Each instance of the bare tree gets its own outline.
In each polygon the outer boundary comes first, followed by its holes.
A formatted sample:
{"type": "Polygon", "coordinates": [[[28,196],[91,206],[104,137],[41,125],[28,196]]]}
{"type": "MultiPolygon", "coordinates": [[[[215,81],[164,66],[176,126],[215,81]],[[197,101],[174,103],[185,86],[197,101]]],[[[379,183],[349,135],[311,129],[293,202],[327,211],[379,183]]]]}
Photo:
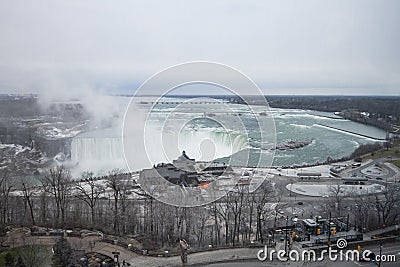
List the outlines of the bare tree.
{"type": "Polygon", "coordinates": [[[60,225],[65,223],[66,213],[67,204],[69,199],[71,188],[72,181],[70,173],[65,169],[61,166],[62,167],[58,167],[50,169],[48,174],[41,178],[41,182],[46,192],[50,194],[54,199],[56,206],[55,212],[56,224],[60,225]]]}
{"type": "Polygon", "coordinates": [[[7,218],[9,202],[10,192],[14,185],[11,180],[8,172],[6,168],[2,173],[0,179],[0,199],[1,219],[1,223],[3,227],[4,227],[8,220],[7,218]]]}
{"type": "Polygon", "coordinates": [[[132,202],[129,199],[130,194],[131,196],[132,190],[132,180],[129,179],[129,176],[123,175],[120,180],[119,200],[120,212],[120,225],[121,223],[123,229],[123,233],[126,234],[127,233],[128,213],[128,209],[132,202]]]}
{"type": "Polygon", "coordinates": [[[120,195],[123,188],[122,187],[121,175],[122,171],[119,169],[114,169],[108,174],[107,179],[107,187],[111,189],[112,193],[113,203],[113,218],[114,216],[113,227],[114,233],[117,234],[119,233],[119,218],[120,220],[119,205],[120,195]]]}
{"type": "Polygon", "coordinates": [[[256,222],[257,228],[256,226],[257,231],[256,238],[258,238],[261,242],[262,243],[264,242],[263,229],[263,219],[264,221],[267,216],[266,215],[270,212],[272,212],[272,209],[268,208],[268,203],[271,202],[275,198],[273,189],[270,183],[266,181],[264,181],[262,185],[252,194],[254,194],[253,201],[255,202],[256,216],[256,222]]]}
{"type": "Polygon", "coordinates": [[[240,225],[245,196],[246,193],[248,193],[247,189],[249,189],[245,186],[239,185],[237,185],[234,191],[233,191],[228,194],[227,201],[227,206],[230,211],[231,215],[232,213],[233,226],[231,238],[231,242],[234,246],[239,243],[239,237],[240,225]]]}
{"type": "Polygon", "coordinates": [[[343,205],[343,201],[346,196],[346,193],[345,188],[342,183],[341,185],[338,181],[336,184],[330,185],[328,186],[329,196],[331,198],[329,198],[332,202],[332,207],[336,214],[335,215],[340,217],[342,215],[343,205]]]}
{"type": "Polygon", "coordinates": [[[216,213],[218,214],[219,220],[224,226],[225,231],[224,236],[225,234],[225,245],[228,245],[229,243],[229,227],[231,215],[230,213],[230,209],[228,209],[226,202],[226,197],[224,197],[217,202],[215,206],[216,213]]]}
{"type": "Polygon", "coordinates": [[[400,215],[400,208],[399,210],[400,202],[400,195],[398,191],[399,187],[395,185],[390,184],[386,184],[385,190],[380,194],[375,194],[375,201],[376,209],[378,214],[379,224],[383,224],[386,225],[394,223],[400,215]]]}
{"type": "Polygon", "coordinates": [[[373,212],[374,198],[372,195],[367,195],[360,192],[352,194],[352,199],[355,204],[352,210],[352,214],[354,218],[355,226],[362,229],[370,227],[369,226],[369,222],[375,217],[373,212]]]}
{"type": "Polygon", "coordinates": [[[81,200],[89,206],[91,213],[91,218],[92,226],[96,225],[95,224],[95,209],[100,196],[104,191],[105,189],[103,186],[96,181],[93,175],[93,172],[86,172],[81,175],[83,176],[82,177],[81,182],[78,183],[76,187],[77,193],[76,197],[81,200]]]}
{"type": "Polygon", "coordinates": [[[211,214],[213,217],[214,221],[214,225],[213,230],[212,230],[214,234],[213,238],[214,240],[213,245],[219,245],[221,242],[221,237],[220,239],[221,234],[220,219],[219,221],[218,215],[218,211],[216,202],[214,202],[211,207],[211,214]]]}
{"type": "Polygon", "coordinates": [[[205,207],[195,207],[197,208],[193,208],[193,210],[192,215],[193,213],[195,223],[193,224],[192,231],[195,236],[196,236],[197,240],[197,244],[201,247],[203,247],[205,243],[206,236],[205,235],[205,231],[206,223],[210,215],[204,208],[205,207]]]}
{"type": "Polygon", "coordinates": [[[29,208],[29,212],[32,226],[35,225],[35,220],[34,207],[33,198],[36,191],[33,183],[32,180],[25,177],[22,177],[20,180],[21,188],[23,195],[24,200],[28,206],[29,208]]]}

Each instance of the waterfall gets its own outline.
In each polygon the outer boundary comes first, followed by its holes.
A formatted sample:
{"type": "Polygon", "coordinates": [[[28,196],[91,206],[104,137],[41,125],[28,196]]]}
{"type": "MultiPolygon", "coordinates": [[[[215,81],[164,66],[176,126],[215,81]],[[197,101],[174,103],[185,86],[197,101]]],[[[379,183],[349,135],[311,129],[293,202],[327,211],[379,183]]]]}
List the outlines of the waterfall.
{"type": "Polygon", "coordinates": [[[247,140],[246,136],[241,134],[233,133],[229,133],[207,129],[200,129],[202,130],[182,131],[178,143],[180,150],[185,150],[187,153],[189,155],[197,160],[211,161],[217,158],[228,157],[248,147],[247,140]],[[213,154],[205,153],[204,149],[208,149],[212,145],[213,154]],[[207,141],[211,143],[208,147],[201,147],[202,142],[207,141]]]}
{"type": "Polygon", "coordinates": [[[71,147],[71,162],[76,165],[74,173],[78,174],[84,171],[91,171],[97,174],[104,174],[113,169],[116,168],[126,169],[123,152],[122,139],[120,135],[116,134],[116,131],[112,129],[107,129],[105,130],[100,130],[89,132],[79,135],[72,140],[71,147]]]}
{"type": "Polygon", "coordinates": [[[71,152],[71,160],[74,162],[79,162],[87,160],[94,161],[102,161],[123,159],[123,155],[122,140],[120,137],[87,137],[83,138],[77,137],[72,141],[71,152]]]}
{"type": "MultiPolygon", "coordinates": [[[[78,173],[84,171],[92,171],[96,173],[106,173],[114,168],[126,168],[123,151],[122,137],[116,133],[115,129],[108,129],[106,130],[100,130],[89,132],[79,135],[73,139],[71,146],[71,159],[72,163],[76,164],[75,172],[78,173]]],[[[248,146],[246,136],[235,133],[227,133],[211,128],[203,128],[200,130],[188,130],[182,131],[179,135],[177,153],[185,150],[189,156],[198,160],[210,161],[218,158],[227,157],[235,153],[244,149],[248,146]],[[207,147],[201,147],[203,140],[209,141],[211,145],[207,147]]],[[[159,147],[149,148],[155,150],[153,154],[161,154],[158,151],[159,147]]],[[[157,159],[153,164],[159,163],[161,159],[157,159]]],[[[173,156],[171,160],[177,158],[179,154],[173,156]]],[[[149,136],[157,133],[148,133],[149,136]]]]}

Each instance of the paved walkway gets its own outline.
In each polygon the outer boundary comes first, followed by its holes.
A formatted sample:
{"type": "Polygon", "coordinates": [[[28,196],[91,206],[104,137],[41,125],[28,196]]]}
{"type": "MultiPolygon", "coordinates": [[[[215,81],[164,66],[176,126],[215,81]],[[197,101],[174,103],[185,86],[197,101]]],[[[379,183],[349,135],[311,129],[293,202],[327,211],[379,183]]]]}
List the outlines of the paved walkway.
{"type": "MultiPolygon", "coordinates": [[[[91,252],[91,251],[103,254],[113,258],[113,252],[118,251],[120,254],[120,263],[124,260],[130,263],[132,267],[136,266],[163,267],[181,266],[181,261],[180,256],[166,257],[153,257],[140,255],[116,245],[100,241],[99,237],[91,236],[85,238],[73,237],[67,237],[67,239],[71,244],[74,249],[85,250],[85,252],[91,252]]],[[[193,253],[188,255],[188,262],[187,266],[194,265],[202,266],[210,263],[249,259],[254,260],[257,258],[257,253],[261,248],[236,248],[234,249],[224,249],[193,253]]],[[[11,247],[17,247],[29,244],[45,245],[50,246],[54,245],[59,237],[45,236],[25,236],[25,233],[21,232],[8,236],[5,243],[11,247]]]]}
{"type": "MultiPolygon", "coordinates": [[[[124,260],[130,263],[132,267],[146,266],[153,267],[181,267],[181,260],[180,256],[166,257],[153,257],[140,255],[115,245],[107,243],[99,242],[93,249],[94,252],[100,253],[108,256],[113,257],[112,252],[118,251],[120,254],[119,258],[121,263],[124,260]]],[[[248,259],[253,260],[257,259],[257,253],[261,248],[236,248],[234,249],[224,249],[193,253],[188,255],[188,262],[185,266],[197,265],[202,266],[210,263],[231,261],[248,259]]]]}
{"type": "MultiPolygon", "coordinates": [[[[187,266],[196,265],[200,266],[214,262],[218,262],[231,261],[245,259],[257,259],[257,253],[261,248],[237,248],[235,249],[224,249],[212,251],[201,252],[190,254],[188,256],[188,262],[187,266]]],[[[152,257],[138,256],[127,261],[133,266],[166,267],[181,267],[181,260],[179,256],[169,257],[152,257]]]]}
{"type": "MultiPolygon", "coordinates": [[[[113,252],[118,252],[120,253],[119,258],[121,262],[124,260],[130,263],[137,261],[136,259],[145,258],[147,257],[142,256],[123,248],[119,246],[103,242],[97,242],[92,250],[94,252],[95,252],[103,254],[113,258],[113,252]]],[[[86,252],[90,252],[90,250],[85,249],[86,252]]]]}

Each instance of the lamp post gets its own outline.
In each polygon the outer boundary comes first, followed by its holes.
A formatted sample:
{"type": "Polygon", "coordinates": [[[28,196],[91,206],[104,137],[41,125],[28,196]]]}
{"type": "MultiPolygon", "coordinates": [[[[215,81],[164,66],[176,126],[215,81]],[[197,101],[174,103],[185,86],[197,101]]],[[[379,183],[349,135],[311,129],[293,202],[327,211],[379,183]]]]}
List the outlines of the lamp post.
{"type": "Polygon", "coordinates": [[[330,247],[331,243],[331,211],[329,214],[329,218],[328,233],[328,247],[330,247]]]}
{"type": "Polygon", "coordinates": [[[276,223],[276,216],[278,215],[278,211],[275,210],[275,215],[274,226],[274,230],[272,232],[272,239],[275,243],[275,237],[276,223]]]}
{"type": "Polygon", "coordinates": [[[382,253],[382,243],[380,243],[379,247],[380,245],[380,251],[379,255],[380,255],[378,266],[381,267],[382,259],[381,261],[382,253]]]}
{"type": "Polygon", "coordinates": [[[287,241],[288,231],[287,232],[288,224],[288,215],[286,219],[285,235],[285,254],[287,257],[288,253],[288,246],[287,248],[288,241],[287,243],[288,239],[287,241]]]}

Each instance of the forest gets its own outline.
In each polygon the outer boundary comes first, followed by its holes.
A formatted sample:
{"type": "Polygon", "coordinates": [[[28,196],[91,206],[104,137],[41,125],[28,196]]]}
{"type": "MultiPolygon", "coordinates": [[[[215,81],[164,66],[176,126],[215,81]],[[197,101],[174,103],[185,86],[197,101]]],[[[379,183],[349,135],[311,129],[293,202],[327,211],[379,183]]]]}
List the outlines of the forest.
{"type": "MultiPolygon", "coordinates": [[[[114,170],[104,177],[97,178],[91,173],[84,173],[80,180],[73,180],[69,172],[61,166],[49,170],[47,174],[40,178],[40,183],[36,185],[26,178],[16,180],[3,171],[0,177],[0,224],[1,236],[5,236],[10,227],[29,227],[32,234],[39,234],[46,229],[69,229],[73,231],[88,229],[99,231],[114,238],[133,237],[139,244],[131,249],[155,251],[165,248],[176,247],[177,241],[183,238],[193,245],[193,250],[200,250],[210,247],[225,247],[244,246],[256,242],[264,243],[270,236],[271,230],[283,219],[279,211],[288,207],[288,203],[282,200],[282,196],[270,181],[265,181],[259,189],[252,193],[248,192],[247,186],[238,186],[225,197],[205,206],[189,208],[166,205],[137,189],[129,175],[114,170]],[[105,183],[98,182],[101,178],[105,183]]],[[[388,185],[386,190],[379,199],[373,195],[351,195],[355,203],[359,203],[356,209],[346,210],[343,204],[346,196],[335,194],[321,202],[325,211],[331,211],[333,217],[349,213],[353,227],[372,228],[382,224],[389,225],[399,219],[400,211],[394,207],[400,204],[400,199],[395,188],[388,185]]],[[[337,192],[341,192],[339,183],[337,192]]]]}

